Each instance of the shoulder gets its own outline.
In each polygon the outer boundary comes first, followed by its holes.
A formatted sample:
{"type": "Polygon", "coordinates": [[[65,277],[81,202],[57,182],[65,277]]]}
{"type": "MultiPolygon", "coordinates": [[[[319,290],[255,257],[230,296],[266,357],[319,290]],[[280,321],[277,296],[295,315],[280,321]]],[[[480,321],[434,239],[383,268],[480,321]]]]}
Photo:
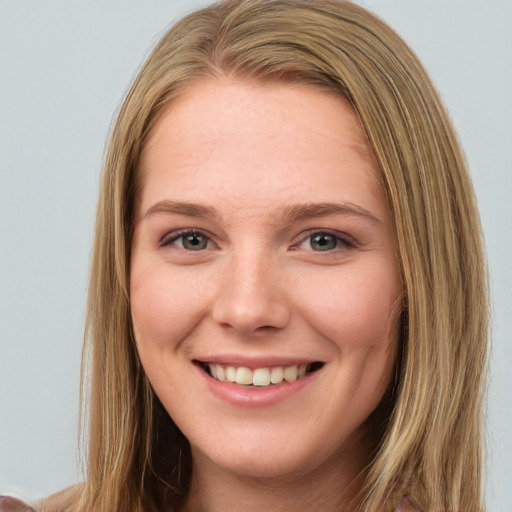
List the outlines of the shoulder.
{"type": "Polygon", "coordinates": [[[0,498],[0,512],[34,512],[34,509],[24,501],[16,497],[7,495],[2,495],[0,498]]]}
{"type": "Polygon", "coordinates": [[[55,493],[35,504],[35,512],[70,512],[75,509],[81,489],[81,485],[74,485],[56,493],[55,493]]]}
{"type": "Polygon", "coordinates": [[[17,497],[9,495],[0,495],[0,512],[72,512],[75,508],[81,488],[78,484],[58,492],[36,503],[30,504],[17,497]]]}

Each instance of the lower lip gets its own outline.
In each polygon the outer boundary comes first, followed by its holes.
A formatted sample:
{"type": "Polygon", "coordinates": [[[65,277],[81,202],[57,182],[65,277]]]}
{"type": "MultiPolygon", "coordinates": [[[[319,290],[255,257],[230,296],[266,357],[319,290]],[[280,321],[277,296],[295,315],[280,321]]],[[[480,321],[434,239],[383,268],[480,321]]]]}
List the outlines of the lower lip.
{"type": "Polygon", "coordinates": [[[321,370],[309,374],[293,382],[283,382],[279,384],[259,387],[246,387],[235,383],[219,381],[210,376],[200,367],[196,365],[196,369],[204,380],[210,392],[217,397],[233,405],[249,408],[257,408],[270,406],[283,401],[293,396],[298,393],[310,384],[321,370]]]}

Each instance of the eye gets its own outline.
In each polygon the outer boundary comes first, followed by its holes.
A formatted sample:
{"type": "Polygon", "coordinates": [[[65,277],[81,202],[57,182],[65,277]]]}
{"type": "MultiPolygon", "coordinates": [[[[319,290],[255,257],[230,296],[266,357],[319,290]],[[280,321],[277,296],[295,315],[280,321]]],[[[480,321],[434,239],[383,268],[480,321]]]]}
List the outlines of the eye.
{"type": "Polygon", "coordinates": [[[334,249],[338,246],[338,238],[331,234],[327,233],[318,233],[309,236],[309,244],[311,248],[315,251],[326,251],[334,249]]]}
{"type": "Polygon", "coordinates": [[[206,248],[208,244],[208,239],[204,236],[200,234],[194,232],[184,235],[180,235],[179,239],[183,248],[187,250],[196,251],[202,250],[206,248]]]}
{"type": "Polygon", "coordinates": [[[208,236],[200,232],[193,230],[186,230],[188,231],[173,232],[169,233],[162,238],[160,242],[161,247],[173,245],[185,250],[196,252],[204,250],[212,246],[212,243],[208,236]]]}
{"type": "Polygon", "coordinates": [[[356,245],[355,241],[348,235],[327,231],[315,231],[309,233],[302,241],[292,248],[293,249],[311,250],[317,252],[329,252],[342,249],[354,248],[356,245]]]}

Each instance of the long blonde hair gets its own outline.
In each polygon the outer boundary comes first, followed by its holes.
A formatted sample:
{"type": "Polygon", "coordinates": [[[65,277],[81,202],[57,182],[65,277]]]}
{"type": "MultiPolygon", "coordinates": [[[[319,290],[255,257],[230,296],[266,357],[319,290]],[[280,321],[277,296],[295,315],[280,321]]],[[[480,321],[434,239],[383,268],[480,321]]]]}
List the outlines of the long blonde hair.
{"type": "Polygon", "coordinates": [[[193,82],[206,77],[225,76],[263,82],[281,81],[332,90],[346,98],[359,116],[378,161],[395,231],[395,245],[403,282],[402,344],[392,388],[383,407],[385,418],[372,459],[368,463],[360,511],[379,512],[393,508],[404,491],[414,494],[426,511],[482,511],[482,404],[487,363],[488,297],[482,237],[473,191],[456,136],[440,99],[418,59],[390,27],[361,7],[342,0],[228,0],[185,17],[161,39],[138,75],[122,107],[112,133],[102,177],[91,269],[83,375],[84,401],[88,401],[89,441],[86,483],[76,491],[74,509],[81,512],[103,511],[118,512],[180,509],[187,492],[192,469],[188,443],[165,412],[147,381],[136,351],[131,325],[129,287],[130,253],[134,212],[139,188],[139,161],[145,140],[162,111],[193,82]]]}

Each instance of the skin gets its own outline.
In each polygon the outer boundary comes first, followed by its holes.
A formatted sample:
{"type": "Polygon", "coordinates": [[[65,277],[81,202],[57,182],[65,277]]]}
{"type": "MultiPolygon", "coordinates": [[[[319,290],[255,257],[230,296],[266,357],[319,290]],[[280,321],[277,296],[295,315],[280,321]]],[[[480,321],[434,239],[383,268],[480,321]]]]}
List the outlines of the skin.
{"type": "Polygon", "coordinates": [[[140,358],[151,384],[167,411],[191,443],[194,471],[189,509],[209,512],[239,510],[351,510],[360,484],[358,476],[372,448],[366,420],[380,401],[388,385],[396,344],[395,327],[401,292],[389,212],[379,187],[378,168],[360,122],[347,102],[337,95],[311,88],[279,84],[258,85],[213,78],[195,84],[162,114],[147,141],[142,160],[142,190],[135,221],[131,266],[131,299],[134,330],[140,358]],[[194,361],[222,360],[232,358],[322,362],[323,368],[307,377],[307,384],[281,401],[261,407],[245,407],[218,397],[208,387],[209,378],[194,361]],[[327,250],[320,250],[310,235],[326,234],[327,250]],[[186,245],[182,230],[195,231],[197,246],[186,245]],[[176,207],[176,202],[199,205],[205,209],[176,207]],[[339,208],[318,208],[324,203],[343,205],[339,208]]]}

